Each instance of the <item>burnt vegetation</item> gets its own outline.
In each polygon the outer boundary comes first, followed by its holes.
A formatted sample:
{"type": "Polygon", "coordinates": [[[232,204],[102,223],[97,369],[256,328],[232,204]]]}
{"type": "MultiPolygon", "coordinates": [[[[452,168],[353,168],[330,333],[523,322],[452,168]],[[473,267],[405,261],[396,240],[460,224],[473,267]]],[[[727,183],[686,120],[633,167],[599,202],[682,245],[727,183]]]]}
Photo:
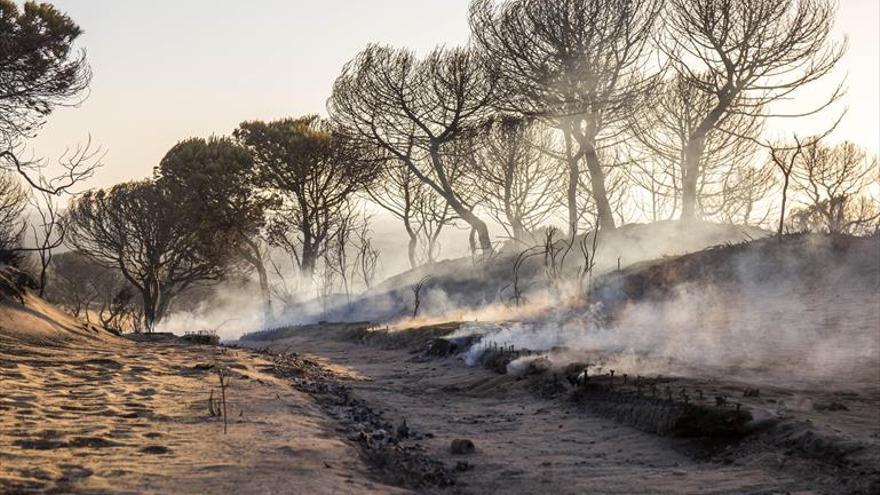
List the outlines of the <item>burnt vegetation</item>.
{"type": "MultiPolygon", "coordinates": [[[[570,446],[545,453],[539,483],[564,470],[560,452],[595,444],[596,424],[565,430],[562,423],[584,409],[652,434],[693,438],[678,459],[696,456],[727,464],[760,453],[753,464],[728,471],[779,473],[808,484],[819,466],[825,485],[851,479],[867,493],[876,493],[880,432],[862,435],[864,417],[876,405],[876,301],[880,286],[880,181],[877,152],[837,138],[846,89],[838,67],[847,50],[847,40],[833,34],[838,4],[833,0],[470,0],[467,43],[424,51],[379,42],[364,46],[342,65],[327,93],[325,114],[290,115],[263,121],[240,116],[217,135],[181,136],[153,166],[151,175],[93,188],[92,177],[105,163],[102,149],[86,137],[58,157],[42,157],[32,145],[57,108],[77,106],[89,96],[91,69],[76,21],[46,2],[0,0],[0,301],[30,318],[55,304],[83,325],[70,325],[124,344],[217,351],[212,363],[184,367],[211,380],[181,417],[196,409],[226,435],[220,449],[245,435],[250,420],[243,416],[250,387],[291,385],[297,395],[307,394],[383,480],[415,490],[436,490],[456,484],[489,456],[525,457],[504,451],[558,435],[570,446]],[[451,429],[492,420],[476,440],[421,432],[425,418],[448,406],[451,429]],[[525,424],[528,391],[563,412],[525,424]],[[232,362],[234,345],[262,349],[254,367],[232,362]],[[334,353],[341,366],[291,352],[297,345],[334,353]],[[457,460],[454,471],[428,455],[440,443],[457,460]],[[401,421],[384,418],[364,397],[385,401],[401,421]],[[505,437],[520,424],[533,425],[525,441],[505,437]],[[220,349],[221,336],[241,335],[220,349]]],[[[18,448],[116,448],[116,440],[19,440],[18,448]]],[[[602,461],[628,469],[649,463],[638,455],[599,460],[590,469],[604,469],[602,461]]],[[[0,412],[31,405],[29,396],[0,401],[0,412]]],[[[253,421],[273,428],[298,422],[304,411],[291,406],[294,422],[253,421]]],[[[163,446],[144,447],[143,454],[172,454],[163,446]]],[[[0,371],[24,379],[14,363],[0,371]]],[[[183,430],[177,415],[160,419],[183,430]]],[[[520,476],[512,465],[498,476],[520,476]]]]}
{"type": "Polygon", "coordinates": [[[494,283],[492,298],[521,307],[534,289],[550,290],[560,298],[589,301],[595,272],[609,269],[602,259],[603,241],[628,223],[674,221],[694,230],[709,222],[773,229],[778,235],[799,231],[868,235],[878,230],[877,157],[853,144],[832,141],[845,88],[832,74],[848,44],[832,35],[836,5],[828,0],[755,0],[750,2],[585,0],[474,0],[467,13],[472,38],[465,46],[437,48],[421,56],[406,48],[371,43],[344,65],[329,92],[327,116],[303,115],[270,121],[246,120],[226,136],[186,137],[168,151],[149,178],[81,192],[103,156],[89,140],[58,159],[59,175],[45,175],[47,160],[26,155],[25,148],[58,106],[75,106],[87,96],[91,73],[85,53],[77,44],[81,27],[49,4],[0,2],[0,257],[33,273],[39,292],[83,319],[129,330],[152,331],[176,309],[202,302],[218,283],[254,288],[266,325],[296,312],[313,299],[323,315],[390,287],[380,282],[389,255],[377,218],[395,218],[406,237],[405,262],[414,274],[396,287],[415,303],[386,317],[424,313],[424,294],[438,279],[428,277],[439,263],[455,228],[469,232],[474,278],[494,283]],[[768,130],[768,122],[819,114],[830,124],[812,136],[778,136],[768,130]],[[821,80],[833,85],[809,106],[790,105],[821,80]]]}

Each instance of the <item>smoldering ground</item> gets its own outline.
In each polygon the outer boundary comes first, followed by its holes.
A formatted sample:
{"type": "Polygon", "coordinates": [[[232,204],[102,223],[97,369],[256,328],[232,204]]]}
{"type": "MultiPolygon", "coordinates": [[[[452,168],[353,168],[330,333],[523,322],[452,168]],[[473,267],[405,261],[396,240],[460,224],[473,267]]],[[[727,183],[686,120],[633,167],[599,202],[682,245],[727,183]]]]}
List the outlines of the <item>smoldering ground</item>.
{"type": "MultiPolygon", "coordinates": [[[[633,374],[702,374],[790,384],[832,382],[843,386],[877,385],[880,362],[880,286],[877,262],[880,245],[877,238],[838,240],[814,236],[793,237],[780,244],[774,240],[761,241],[755,245],[714,250],[689,266],[687,258],[653,274],[655,286],[645,288],[638,284],[639,299],[620,302],[630,296],[623,287],[634,282],[626,275],[609,277],[598,290],[606,305],[616,306],[613,317],[604,321],[594,315],[603,312],[601,299],[588,310],[563,309],[536,320],[494,326],[473,324],[459,332],[486,334],[465,358],[475,361],[477,355],[489,346],[507,346],[544,352],[552,362],[591,361],[597,365],[633,374]],[[712,275],[704,273],[699,263],[714,262],[712,275]]],[[[511,363],[514,368],[525,363],[511,363]]]]}
{"type": "Polygon", "coordinates": [[[451,338],[475,333],[484,336],[465,357],[472,362],[487,346],[502,345],[546,353],[552,362],[586,361],[632,374],[705,374],[730,375],[749,380],[874,383],[880,358],[880,316],[877,236],[865,239],[797,236],[748,242],[749,235],[713,227],[694,237],[677,239],[673,226],[649,225],[604,238],[591,302],[548,288],[538,260],[527,275],[524,303],[517,305],[498,293],[511,277],[509,256],[477,266],[469,259],[445,261],[394,277],[350,302],[340,295],[324,308],[315,298],[287,308],[270,324],[263,321],[261,308],[252,291],[219,292],[218,298],[188,313],[176,313],[162,325],[167,329],[216,328],[227,340],[264,327],[331,321],[372,321],[403,329],[444,321],[468,321],[451,338]],[[432,281],[422,290],[420,315],[412,317],[412,282],[428,275],[432,281]],[[733,242],[703,252],[697,249],[724,236],[733,242]],[[617,272],[616,260],[622,255],[637,262],[617,272]],[[656,238],[656,243],[638,242],[635,247],[626,240],[656,238]],[[663,259],[664,255],[690,251],[696,254],[663,259]]]}
{"type": "MultiPolygon", "coordinates": [[[[526,261],[522,269],[520,287],[525,297],[517,304],[512,301],[514,260],[517,255],[533,246],[540,246],[544,234],[539,232],[531,244],[508,242],[490,259],[478,259],[466,256],[428,264],[390,276],[370,290],[346,296],[339,287],[332,287],[327,296],[319,298],[320,280],[300,280],[292,267],[282,267],[280,276],[273,277],[273,294],[280,297],[273,298],[274,316],[271,321],[264,321],[262,304],[255,280],[248,284],[221,284],[215,287],[213,296],[202,301],[194,308],[181,305],[160,328],[176,331],[186,329],[184,322],[212,328],[231,319],[220,331],[229,338],[264,327],[311,323],[321,320],[336,321],[363,321],[416,323],[443,320],[496,320],[527,317],[559,306],[563,291],[548,291],[542,258],[536,256],[526,261]],[[410,322],[413,316],[413,288],[423,278],[426,282],[420,294],[421,303],[416,322],[410,322]]],[[[720,243],[737,242],[763,237],[767,232],[751,227],[708,223],[686,226],[678,222],[659,222],[651,224],[634,224],[621,227],[612,232],[600,232],[597,244],[596,275],[649,260],[697,251],[720,243]]],[[[572,247],[560,267],[563,271],[574,273],[582,262],[576,247],[572,247]]],[[[388,244],[382,254],[382,260],[405,257],[405,241],[396,245],[388,244]]],[[[396,266],[383,260],[382,265],[396,266]]]]}

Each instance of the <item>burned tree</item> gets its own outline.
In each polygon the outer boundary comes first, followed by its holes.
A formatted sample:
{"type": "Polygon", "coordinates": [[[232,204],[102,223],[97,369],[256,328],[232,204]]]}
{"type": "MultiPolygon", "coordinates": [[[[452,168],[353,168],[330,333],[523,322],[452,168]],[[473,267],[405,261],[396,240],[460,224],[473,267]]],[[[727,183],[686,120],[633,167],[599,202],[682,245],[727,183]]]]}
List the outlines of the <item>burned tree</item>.
{"type": "Polygon", "coordinates": [[[372,201],[402,221],[408,237],[407,254],[411,269],[421,264],[433,262],[438,254],[438,239],[444,228],[452,224],[456,218],[448,203],[426,184],[421,181],[405,163],[392,159],[384,162],[378,177],[367,188],[367,193],[372,201]]]}
{"type": "Polygon", "coordinates": [[[89,309],[94,301],[99,298],[99,291],[94,281],[99,275],[109,270],[102,266],[98,265],[88,258],[75,251],[69,251],[53,257],[49,272],[53,281],[46,294],[47,300],[61,307],[76,317],[89,321],[89,309]]]}
{"type": "Polygon", "coordinates": [[[419,314],[420,309],[422,300],[421,299],[422,291],[425,285],[432,278],[429,276],[425,276],[416,283],[411,288],[413,295],[413,307],[412,318],[416,318],[419,314]]]}
{"type": "Polygon", "coordinates": [[[805,146],[800,156],[800,166],[794,168],[793,174],[796,190],[800,193],[802,208],[792,214],[792,219],[802,230],[812,230],[838,234],[843,233],[856,234],[872,232],[877,229],[880,218],[880,209],[868,189],[873,181],[877,180],[878,166],[877,157],[869,158],[864,150],[849,142],[845,142],[835,146],[826,146],[815,140],[805,146]]]}
{"type": "Polygon", "coordinates": [[[272,230],[273,241],[291,251],[305,279],[311,278],[317,263],[326,249],[326,244],[340,226],[339,219],[349,200],[373,180],[378,171],[379,161],[350,138],[333,129],[329,123],[313,115],[294,119],[290,118],[267,122],[255,121],[242,123],[234,132],[235,138],[250,151],[254,158],[256,183],[275,197],[279,203],[272,230]]]}
{"type": "Polygon", "coordinates": [[[69,251],[53,256],[50,268],[51,285],[47,289],[46,296],[49,301],[63,308],[76,317],[89,322],[94,320],[106,327],[120,330],[125,329],[139,330],[142,326],[140,303],[136,289],[129,283],[119,270],[100,265],[88,257],[76,251],[69,251]]]}
{"type": "Polygon", "coordinates": [[[418,264],[430,264],[436,262],[441,253],[442,247],[440,241],[440,235],[446,227],[453,226],[458,218],[448,203],[433,193],[423,197],[415,203],[418,218],[417,231],[419,242],[417,243],[416,258],[418,264]]]}
{"type": "Polygon", "coordinates": [[[578,220],[577,191],[582,159],[586,164],[592,193],[603,228],[614,229],[615,223],[605,187],[605,170],[599,156],[599,149],[617,139],[628,114],[638,105],[654,77],[645,77],[647,43],[655,28],[662,2],[654,0],[641,2],[613,0],[566,0],[551,2],[540,0],[515,0],[496,5],[495,0],[475,0],[471,7],[470,20],[473,34],[499,83],[502,96],[500,107],[529,116],[541,117],[561,131],[565,139],[568,174],[566,198],[569,214],[569,236],[575,236],[578,220]]]}
{"type": "Polygon", "coordinates": [[[747,165],[735,168],[729,175],[722,188],[723,197],[721,201],[720,210],[721,217],[725,222],[746,225],[762,225],[768,219],[772,212],[772,208],[761,208],[760,204],[769,197],[779,184],[776,174],[775,165],[770,162],[762,166],[758,167],[747,165]]]}
{"type": "Polygon", "coordinates": [[[108,272],[109,276],[101,286],[103,290],[99,297],[99,307],[97,311],[97,319],[103,327],[120,330],[128,328],[136,332],[140,330],[140,322],[138,317],[139,307],[139,302],[134,291],[128,282],[116,272],[108,272]]]}
{"type": "Polygon", "coordinates": [[[67,231],[67,223],[60,211],[60,207],[55,197],[47,191],[37,191],[36,196],[31,199],[31,205],[35,213],[35,217],[30,223],[30,231],[32,236],[33,246],[27,250],[36,253],[38,261],[38,296],[45,297],[48,283],[48,273],[53,257],[54,251],[63,245],[67,231]]]}
{"type": "MultiPolygon", "coordinates": [[[[583,262],[578,272],[578,296],[584,295],[585,299],[589,304],[592,294],[593,276],[596,263],[596,258],[598,250],[599,236],[598,220],[590,233],[582,236],[579,243],[579,249],[583,262]]],[[[618,272],[620,262],[618,258],[618,272]]]]}
{"type": "Polygon", "coordinates": [[[341,284],[347,303],[351,304],[352,284],[357,267],[351,258],[354,239],[353,239],[360,226],[349,204],[341,214],[338,225],[332,236],[328,241],[324,259],[325,268],[335,273],[335,277],[341,284]]]}
{"type": "Polygon", "coordinates": [[[0,0],[0,168],[17,172],[35,189],[55,194],[66,190],[92,174],[97,163],[91,160],[94,156],[86,145],[60,161],[66,170],[52,181],[44,181],[33,175],[43,165],[42,161],[22,157],[24,141],[32,137],[44,124],[49,114],[57,107],[76,105],[85,97],[91,74],[84,52],[76,50],[73,44],[82,32],[74,21],[48,3],[25,2],[21,8],[12,0],[0,0]]]}
{"type": "Polygon", "coordinates": [[[355,246],[356,250],[355,259],[355,271],[358,277],[360,277],[364,285],[365,290],[369,290],[373,287],[377,271],[380,254],[379,249],[374,246],[371,237],[372,233],[370,229],[369,218],[365,216],[363,221],[359,228],[355,231],[355,246]]]}
{"type": "MultiPolygon", "coordinates": [[[[526,297],[524,293],[526,288],[521,283],[523,278],[521,272],[525,264],[530,258],[543,255],[544,253],[544,246],[532,246],[519,252],[514,259],[512,270],[513,280],[509,286],[513,292],[511,298],[517,308],[526,302],[526,297]]],[[[508,286],[501,288],[502,293],[508,286]]]]}
{"type": "Polygon", "coordinates": [[[322,262],[317,264],[312,276],[313,277],[312,284],[316,292],[317,298],[320,304],[322,314],[326,314],[331,304],[336,287],[337,282],[338,270],[334,268],[336,262],[330,249],[325,249],[322,254],[321,258],[322,262]]]}
{"type": "Polygon", "coordinates": [[[165,315],[173,298],[196,283],[219,280],[227,271],[228,254],[223,233],[217,231],[212,242],[205,242],[205,236],[194,226],[198,223],[181,208],[177,199],[151,181],[145,180],[119,184],[108,189],[89,191],[73,199],[69,209],[69,240],[81,253],[105,267],[119,270],[128,282],[136,288],[142,299],[142,321],[147,331],[153,331],[156,325],[165,315]]]}
{"type": "Polygon", "coordinates": [[[711,104],[700,110],[686,136],[686,144],[683,149],[682,219],[691,220],[697,218],[700,169],[707,153],[707,143],[712,131],[722,131],[731,119],[742,118],[792,117],[813,114],[825,108],[842,94],[839,87],[825,101],[813,108],[795,113],[779,113],[773,104],[792,97],[797,90],[827,75],[844,53],[845,45],[830,43],[829,39],[834,17],[834,3],[829,0],[759,0],[747,1],[669,0],[668,16],[663,20],[668,29],[662,45],[679,80],[691,90],[708,95],[711,104]]]}
{"type": "Polygon", "coordinates": [[[21,261],[21,244],[26,227],[22,215],[28,204],[28,193],[21,185],[14,174],[0,170],[0,263],[15,265],[21,261]]]}
{"type": "Polygon", "coordinates": [[[474,187],[482,199],[481,205],[488,210],[491,216],[503,226],[511,238],[521,242],[526,240],[526,236],[542,224],[557,206],[554,197],[557,167],[555,161],[543,150],[551,147],[550,139],[546,132],[535,123],[515,116],[497,115],[486,123],[484,128],[473,140],[474,151],[467,155],[472,162],[474,187]]]}
{"type": "Polygon", "coordinates": [[[219,232],[228,239],[229,243],[225,248],[239,256],[256,272],[263,301],[265,320],[270,321],[273,316],[266,263],[266,248],[261,236],[266,209],[273,204],[268,197],[257,190],[254,162],[249,152],[229,139],[212,137],[208,139],[194,138],[181,141],[168,151],[154,172],[157,185],[165,190],[179,202],[179,207],[198,222],[191,227],[205,237],[204,243],[214,242],[219,232]]]}
{"type": "MultiPolygon", "coordinates": [[[[605,181],[605,193],[612,216],[616,223],[625,223],[629,183],[625,172],[630,166],[630,162],[618,156],[617,149],[602,149],[598,155],[606,170],[605,181]]],[[[592,227],[591,221],[598,217],[598,206],[595,201],[595,197],[592,193],[592,186],[589,177],[582,174],[578,179],[578,186],[576,198],[577,210],[577,223],[579,231],[582,225],[586,227],[588,232],[592,227]]]]}
{"type": "Polygon", "coordinates": [[[686,193],[693,195],[698,214],[713,213],[702,209],[723,209],[725,199],[735,192],[730,189],[737,184],[728,180],[738,171],[742,171],[749,167],[757,148],[756,142],[762,127],[762,121],[756,115],[731,113],[705,133],[703,150],[696,167],[688,168],[685,157],[691,134],[716,104],[716,97],[691,82],[689,78],[678,75],[659,85],[650,95],[649,104],[631,116],[630,127],[640,146],[641,156],[635,167],[642,177],[641,183],[655,189],[655,193],[672,201],[672,215],[685,203],[685,184],[692,183],[694,188],[686,193]]]}
{"type": "Polygon", "coordinates": [[[803,166],[804,155],[807,150],[813,150],[813,154],[819,149],[821,141],[835,128],[836,124],[828,129],[824,134],[812,136],[804,139],[799,137],[795,134],[791,142],[779,142],[768,144],[770,163],[782,174],[780,211],[777,232],[778,237],[783,234],[786,222],[786,211],[790,186],[797,170],[803,166]]]}
{"type": "Polygon", "coordinates": [[[625,170],[625,176],[630,185],[642,190],[645,194],[633,194],[631,198],[635,207],[646,217],[653,222],[672,217],[678,205],[676,201],[677,180],[674,173],[663,163],[650,157],[631,160],[632,166],[625,170]],[[647,200],[643,200],[644,195],[647,195],[647,200]]]}
{"type": "Polygon", "coordinates": [[[470,49],[437,49],[420,61],[409,51],[371,45],[348,63],[335,83],[328,107],[332,119],[349,134],[380,148],[393,158],[406,165],[416,177],[443,198],[456,215],[475,231],[481,248],[487,254],[493,250],[487,225],[475,212],[472,192],[464,180],[466,161],[461,154],[460,141],[474,133],[489,114],[494,97],[495,83],[484,70],[485,60],[470,49]]]}
{"type": "Polygon", "coordinates": [[[559,232],[555,227],[549,227],[546,231],[543,243],[543,249],[542,253],[543,257],[544,273],[550,287],[556,295],[561,295],[563,291],[563,285],[569,272],[565,265],[566,259],[573,249],[575,238],[560,239],[559,232]]]}
{"type": "MultiPolygon", "coordinates": [[[[793,144],[782,143],[774,144],[769,147],[771,162],[782,175],[780,206],[780,216],[777,229],[777,235],[780,236],[784,233],[789,187],[791,183],[792,174],[797,166],[804,149],[805,143],[795,135],[793,144]]],[[[813,142],[818,141],[814,137],[813,142]]]]}
{"type": "Polygon", "coordinates": [[[331,280],[338,281],[348,303],[351,303],[352,295],[356,288],[355,284],[359,279],[363,284],[363,290],[369,290],[373,285],[378,267],[379,251],[372,243],[369,216],[365,214],[357,214],[354,209],[354,205],[350,205],[344,212],[339,221],[339,226],[328,243],[323,260],[322,269],[328,270],[334,274],[331,280]]]}

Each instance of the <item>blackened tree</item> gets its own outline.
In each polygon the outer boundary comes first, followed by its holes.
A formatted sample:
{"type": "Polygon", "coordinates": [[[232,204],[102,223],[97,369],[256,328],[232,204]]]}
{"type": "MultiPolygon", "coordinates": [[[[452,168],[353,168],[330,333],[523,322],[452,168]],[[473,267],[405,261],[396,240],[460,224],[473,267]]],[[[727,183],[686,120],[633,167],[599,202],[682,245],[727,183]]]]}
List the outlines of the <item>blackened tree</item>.
{"type": "Polygon", "coordinates": [[[871,196],[870,188],[878,182],[878,162],[876,156],[870,158],[864,150],[852,143],[846,142],[833,146],[824,145],[819,140],[813,140],[805,146],[799,156],[799,164],[793,170],[792,176],[796,191],[800,193],[801,208],[793,212],[792,219],[797,228],[831,233],[862,234],[876,231],[880,225],[880,209],[875,198],[871,196]]]}
{"type": "Polygon", "coordinates": [[[79,149],[62,161],[66,171],[53,181],[42,181],[32,173],[43,164],[38,160],[22,158],[23,141],[33,136],[42,126],[51,112],[58,106],[78,104],[85,95],[92,75],[83,50],[75,50],[74,42],[83,32],[74,21],[48,3],[26,2],[20,7],[12,0],[0,0],[0,167],[18,172],[32,187],[54,193],[64,191],[91,174],[97,165],[93,153],[88,151],[88,146],[79,149]]]}
{"type": "Polygon", "coordinates": [[[555,195],[559,168],[557,160],[543,151],[551,147],[550,136],[538,123],[513,115],[498,115],[488,121],[473,141],[474,149],[468,156],[473,168],[474,188],[482,199],[481,203],[491,216],[502,225],[510,238],[519,241],[526,241],[529,234],[546,221],[557,205],[555,195]]]}
{"type": "Polygon", "coordinates": [[[406,165],[414,175],[444,199],[457,216],[477,234],[481,250],[489,254],[493,249],[487,225],[476,213],[473,191],[467,180],[467,161],[462,154],[461,141],[472,135],[491,113],[491,105],[495,96],[495,84],[483,68],[487,62],[474,51],[466,48],[436,49],[423,59],[417,59],[411,51],[371,45],[349,62],[335,83],[328,107],[332,120],[348,134],[380,148],[395,159],[406,165]]]}
{"type": "Polygon", "coordinates": [[[449,204],[431,188],[420,180],[405,163],[394,159],[389,159],[384,161],[377,178],[367,188],[368,197],[379,206],[400,220],[408,237],[407,253],[410,267],[414,268],[424,263],[434,262],[439,253],[439,236],[446,227],[453,224],[456,218],[449,204]]]}
{"type": "Polygon", "coordinates": [[[568,172],[566,198],[569,214],[570,235],[575,235],[581,214],[578,210],[578,185],[581,173],[581,161],[585,162],[589,177],[590,191],[603,229],[614,229],[615,221],[605,182],[606,169],[600,161],[601,149],[617,141],[629,115],[641,103],[657,72],[646,76],[649,41],[654,34],[662,4],[659,0],[634,1],[630,0],[516,0],[500,3],[493,0],[476,0],[471,4],[470,21],[474,38],[499,83],[501,108],[545,119],[563,132],[566,142],[568,172]]]}
{"type": "Polygon", "coordinates": [[[234,132],[235,139],[250,151],[254,159],[256,183],[275,197],[279,203],[272,230],[275,241],[289,250],[299,266],[304,278],[311,279],[318,261],[324,253],[328,241],[339,227],[350,199],[374,179],[381,163],[355,141],[333,129],[329,123],[313,115],[303,117],[283,119],[270,122],[254,121],[242,123],[234,132]]]}
{"type": "Polygon", "coordinates": [[[671,200],[673,213],[677,213],[684,201],[685,184],[696,184],[693,190],[687,189],[687,194],[695,195],[697,216],[709,216],[727,208],[725,201],[741,193],[734,190],[738,183],[731,180],[749,169],[755,157],[758,138],[762,129],[762,120],[751,114],[730,114],[707,131],[697,168],[689,167],[685,157],[692,133],[716,104],[715,96],[705,92],[687,77],[676,76],[657,85],[650,95],[650,104],[631,116],[630,127],[642,153],[635,167],[642,176],[651,171],[653,178],[641,177],[639,182],[658,186],[658,193],[671,200]]]}
{"type": "Polygon", "coordinates": [[[268,276],[265,261],[265,243],[260,239],[267,208],[271,206],[270,198],[259,192],[256,182],[254,161],[249,151],[228,138],[212,137],[208,139],[194,138],[182,141],[169,150],[154,172],[157,185],[166,190],[193,221],[192,228],[202,235],[204,243],[216,243],[223,240],[231,253],[238,254],[257,274],[264,306],[264,316],[270,320],[273,316],[268,276]]]}
{"type": "Polygon", "coordinates": [[[815,113],[827,107],[841,95],[841,86],[814,107],[791,113],[784,112],[772,104],[792,98],[797,90],[827,75],[834,67],[845,51],[845,43],[834,43],[830,40],[836,2],[829,0],[751,0],[747,1],[683,0],[669,0],[668,14],[664,19],[668,32],[662,45],[673,69],[687,87],[705,94],[709,99],[709,105],[703,105],[685,136],[681,219],[688,220],[697,218],[700,170],[708,152],[707,143],[713,131],[732,132],[728,126],[730,121],[745,116],[760,119],[776,116],[794,117],[815,113]]]}
{"type": "Polygon", "coordinates": [[[183,291],[197,283],[220,280],[228,271],[229,249],[221,234],[212,242],[207,244],[203,233],[194,225],[192,216],[182,209],[178,198],[148,179],[119,184],[108,189],[88,191],[72,199],[68,212],[69,217],[68,238],[73,246],[86,256],[108,268],[117,269],[137,290],[141,296],[143,325],[149,331],[153,331],[156,325],[166,314],[172,300],[183,291]]]}

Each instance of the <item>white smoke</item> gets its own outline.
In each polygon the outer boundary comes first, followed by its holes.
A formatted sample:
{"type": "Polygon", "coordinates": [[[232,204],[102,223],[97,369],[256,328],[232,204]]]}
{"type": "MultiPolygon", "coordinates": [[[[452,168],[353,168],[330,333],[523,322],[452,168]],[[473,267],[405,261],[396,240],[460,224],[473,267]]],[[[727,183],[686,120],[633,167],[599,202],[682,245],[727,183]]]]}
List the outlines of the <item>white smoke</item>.
{"type": "MultiPolygon", "coordinates": [[[[463,358],[472,365],[487,348],[509,346],[544,353],[555,366],[571,362],[588,362],[632,374],[711,374],[756,379],[814,382],[840,381],[854,383],[876,381],[880,359],[880,300],[874,283],[847,278],[837,283],[825,279],[819,284],[790,279],[760,283],[748,282],[755,278],[754,266],[745,265],[748,272],[745,283],[729,284],[690,283],[678,286],[672,295],[661,301],[643,301],[628,305],[608,325],[600,325],[585,311],[560,310],[534,321],[495,325],[469,324],[451,337],[475,334],[484,336],[463,358]]],[[[515,368],[536,357],[532,356],[510,366],[515,368]]]]}
{"type": "Polygon", "coordinates": [[[182,335],[187,332],[205,330],[214,331],[224,340],[231,340],[237,338],[244,333],[257,330],[265,326],[262,302],[257,292],[246,288],[233,288],[220,286],[211,297],[198,303],[196,307],[185,310],[174,311],[161,320],[156,330],[160,332],[169,332],[182,335]]]}

